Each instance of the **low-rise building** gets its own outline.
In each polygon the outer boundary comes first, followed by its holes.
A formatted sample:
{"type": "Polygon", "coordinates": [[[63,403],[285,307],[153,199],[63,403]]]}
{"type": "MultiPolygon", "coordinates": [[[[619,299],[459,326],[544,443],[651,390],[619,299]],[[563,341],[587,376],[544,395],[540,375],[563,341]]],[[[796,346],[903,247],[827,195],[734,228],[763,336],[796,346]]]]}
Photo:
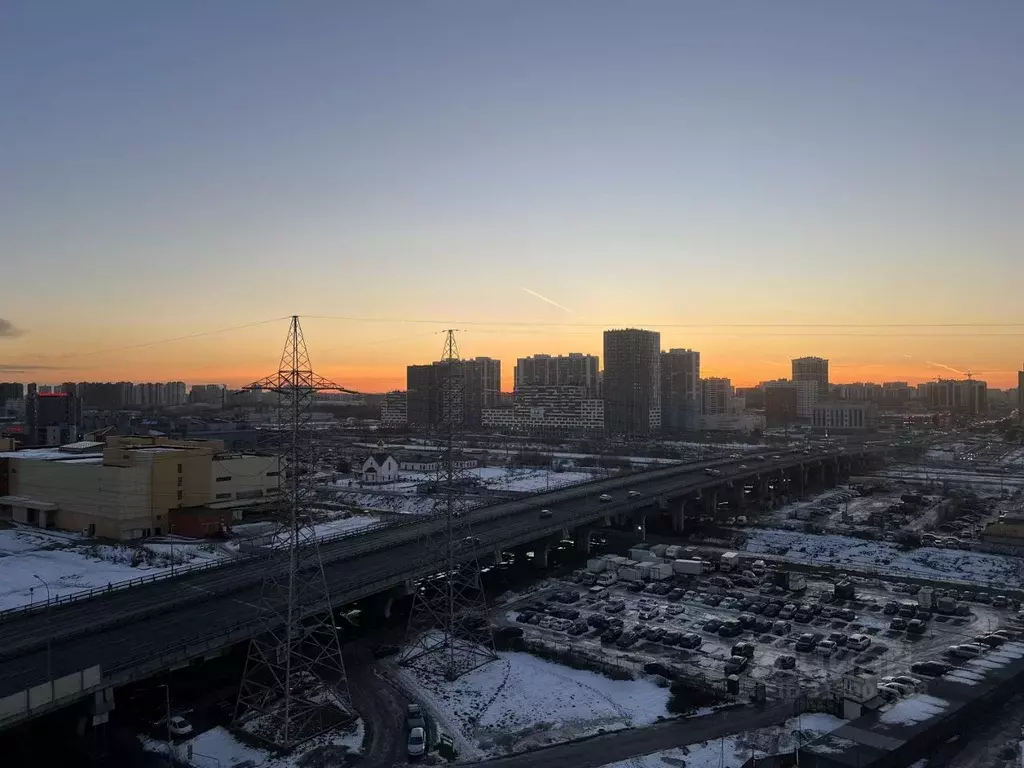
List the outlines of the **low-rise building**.
{"type": "MultiPolygon", "coordinates": [[[[400,469],[404,471],[421,472],[435,472],[441,469],[441,458],[436,456],[424,455],[418,456],[403,457],[399,462],[400,469]]],[[[456,470],[463,470],[476,468],[480,463],[477,459],[462,457],[455,459],[454,466],[456,470]]]]}
{"type": "Polygon", "coordinates": [[[178,440],[163,438],[109,437],[105,443],[76,443],[54,448],[11,452],[0,455],[0,469],[6,463],[7,489],[0,499],[0,515],[22,523],[74,531],[117,540],[137,539],[173,531],[168,513],[174,509],[203,506],[219,500],[226,503],[275,497],[279,488],[280,461],[277,457],[224,454],[222,442],[178,440]]]}
{"type": "Polygon", "coordinates": [[[520,387],[514,392],[513,408],[489,408],[484,410],[483,425],[490,428],[513,431],[525,434],[546,435],[596,434],[604,432],[604,401],[590,397],[587,388],[582,386],[530,385],[520,387]]]}
{"type": "Polygon", "coordinates": [[[705,431],[720,431],[750,433],[760,430],[764,430],[766,422],[764,414],[748,413],[739,413],[737,414],[728,414],[706,415],[700,417],[700,430],[705,431]]]}
{"type": "Polygon", "coordinates": [[[399,478],[399,463],[391,454],[379,452],[366,457],[357,472],[361,482],[371,484],[396,482],[399,478]]]}
{"type": "Polygon", "coordinates": [[[813,407],[811,424],[813,428],[840,431],[867,431],[877,428],[878,418],[878,409],[876,404],[869,402],[855,402],[839,400],[816,403],[813,407]]]}

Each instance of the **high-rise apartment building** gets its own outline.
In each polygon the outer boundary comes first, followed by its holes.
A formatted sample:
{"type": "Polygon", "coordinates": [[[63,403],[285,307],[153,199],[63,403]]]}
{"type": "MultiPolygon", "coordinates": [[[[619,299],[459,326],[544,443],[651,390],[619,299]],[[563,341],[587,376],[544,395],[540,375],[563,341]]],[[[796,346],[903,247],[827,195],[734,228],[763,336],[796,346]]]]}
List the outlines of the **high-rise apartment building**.
{"type": "Polygon", "coordinates": [[[660,360],[662,426],[664,430],[675,432],[694,431],[699,428],[699,417],[702,409],[700,379],[700,352],[688,349],[673,349],[661,353],[660,360]]]}
{"type": "Polygon", "coordinates": [[[585,386],[561,386],[525,385],[516,388],[513,408],[486,408],[483,416],[484,426],[492,428],[507,428],[519,433],[537,435],[582,435],[604,432],[604,404],[602,400],[591,398],[585,386]]]}
{"type": "Polygon", "coordinates": [[[580,353],[571,353],[567,355],[555,356],[540,354],[518,359],[514,372],[514,385],[516,389],[525,386],[566,386],[585,387],[589,397],[597,397],[598,391],[599,356],[580,353]]]}
{"type": "MultiPolygon", "coordinates": [[[[496,407],[499,403],[501,375],[500,360],[484,357],[456,361],[450,365],[451,374],[460,380],[457,385],[460,393],[461,405],[457,423],[470,427],[481,427],[483,409],[496,407]]],[[[424,427],[433,427],[440,424],[444,415],[444,387],[449,368],[448,362],[440,361],[431,364],[407,366],[407,418],[410,425],[424,427]]]]}
{"type": "MultiPolygon", "coordinates": [[[[809,420],[812,415],[812,410],[814,403],[822,399],[818,389],[819,382],[813,379],[795,380],[788,380],[782,379],[769,382],[763,382],[761,386],[765,387],[766,403],[769,395],[768,389],[777,388],[787,388],[795,390],[796,412],[792,415],[795,420],[809,420]]],[[[781,402],[777,396],[776,403],[781,402]]],[[[785,399],[787,405],[789,400],[785,399]]]]}
{"type": "Polygon", "coordinates": [[[64,392],[35,393],[26,400],[26,420],[27,444],[33,446],[55,446],[75,442],[80,439],[82,417],[80,400],[77,395],[64,392]]]}
{"type": "Polygon", "coordinates": [[[636,329],[604,331],[604,363],[603,384],[604,416],[607,431],[611,434],[634,435],[648,435],[660,430],[661,423],[660,332],[636,329]]]}
{"type": "Polygon", "coordinates": [[[393,428],[405,427],[408,423],[408,399],[406,391],[391,391],[386,393],[381,404],[381,422],[383,426],[393,428]]]}
{"type": "MultiPolygon", "coordinates": [[[[829,361],[823,358],[815,357],[805,357],[792,360],[792,378],[793,382],[811,381],[816,382],[816,399],[826,399],[830,396],[829,379],[829,361]]],[[[810,417],[810,412],[805,416],[810,417]]]]}
{"type": "Polygon", "coordinates": [[[204,385],[193,385],[190,389],[188,398],[189,402],[196,404],[221,405],[224,403],[226,391],[225,385],[219,384],[206,384],[204,385]]]}
{"type": "Polygon", "coordinates": [[[727,415],[731,412],[731,404],[733,393],[731,382],[728,378],[710,377],[701,380],[701,413],[708,416],[727,415]]]}
{"type": "Polygon", "coordinates": [[[988,413],[987,382],[972,379],[958,380],[941,379],[937,381],[921,383],[918,387],[919,396],[923,403],[931,408],[948,410],[971,415],[988,413]]]}
{"type": "Polygon", "coordinates": [[[187,403],[187,391],[186,384],[181,381],[173,381],[167,383],[166,387],[167,395],[167,405],[172,406],[178,406],[187,403]]]}
{"type": "Polygon", "coordinates": [[[1024,370],[1018,371],[1017,399],[1018,417],[1020,421],[1024,422],[1024,370]]]}
{"type": "Polygon", "coordinates": [[[8,383],[0,382],[0,407],[8,400],[20,400],[24,398],[24,385],[20,383],[14,382],[8,383]]]}

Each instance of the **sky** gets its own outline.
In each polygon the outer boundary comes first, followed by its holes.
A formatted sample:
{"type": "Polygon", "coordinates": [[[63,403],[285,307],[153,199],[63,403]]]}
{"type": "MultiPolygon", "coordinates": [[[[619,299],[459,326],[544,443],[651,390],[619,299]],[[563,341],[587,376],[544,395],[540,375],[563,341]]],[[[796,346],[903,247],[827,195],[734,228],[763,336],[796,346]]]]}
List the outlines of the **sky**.
{"type": "Polygon", "coordinates": [[[507,389],[517,355],[602,351],[602,328],[636,326],[662,331],[662,346],[700,349],[704,371],[743,385],[787,375],[792,356],[829,357],[833,381],[925,380],[967,369],[994,386],[1013,387],[1024,356],[1024,5],[1020,0],[951,1],[561,0],[374,2],[228,0],[163,3],[6,0],[0,25],[0,355],[0,379],[47,382],[70,380],[177,380],[243,384],[276,369],[290,314],[300,315],[316,370],[360,392],[403,387],[405,365],[439,358],[444,328],[457,328],[462,355],[500,357],[507,389]]]}

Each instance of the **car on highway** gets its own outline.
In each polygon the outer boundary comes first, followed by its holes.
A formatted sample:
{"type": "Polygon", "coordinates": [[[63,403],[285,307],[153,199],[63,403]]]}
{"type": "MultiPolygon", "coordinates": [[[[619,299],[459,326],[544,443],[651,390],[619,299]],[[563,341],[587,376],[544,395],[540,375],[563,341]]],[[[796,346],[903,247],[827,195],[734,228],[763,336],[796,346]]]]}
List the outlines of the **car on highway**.
{"type": "Polygon", "coordinates": [[[608,502],[612,500],[612,496],[608,493],[604,493],[599,496],[599,501],[604,502],[608,502]]]}
{"type": "Polygon", "coordinates": [[[713,477],[718,477],[722,475],[722,471],[712,468],[706,468],[703,473],[713,477]]]}
{"type": "Polygon", "coordinates": [[[552,517],[553,513],[550,509],[545,508],[540,511],[540,518],[548,518],[552,517]]]}
{"type": "Polygon", "coordinates": [[[407,754],[410,759],[417,759],[423,757],[426,751],[426,744],[425,729],[422,727],[415,727],[410,730],[407,742],[407,754]]]}
{"type": "Polygon", "coordinates": [[[634,490],[630,490],[627,495],[627,497],[632,499],[639,498],[642,494],[638,491],[634,490]]]}

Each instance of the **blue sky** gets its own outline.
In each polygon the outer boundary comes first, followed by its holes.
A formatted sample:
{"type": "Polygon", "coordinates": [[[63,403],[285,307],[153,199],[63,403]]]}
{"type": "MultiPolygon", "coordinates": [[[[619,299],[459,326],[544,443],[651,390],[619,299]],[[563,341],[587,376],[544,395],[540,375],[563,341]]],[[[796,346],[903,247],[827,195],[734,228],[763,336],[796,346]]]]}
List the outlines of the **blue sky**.
{"type": "MultiPolygon", "coordinates": [[[[0,210],[5,288],[1,316],[29,332],[0,346],[0,361],[191,332],[287,314],[528,321],[661,322],[1024,322],[1019,304],[1024,226],[1024,3],[1014,2],[462,2],[8,2],[0,33],[0,210]],[[570,315],[529,295],[524,286],[573,309],[570,315]],[[98,303],[117,312],[87,311],[98,303]]],[[[749,350],[772,344],[771,354],[820,353],[876,365],[908,359],[891,339],[769,340],[703,337],[687,332],[669,336],[666,345],[699,344],[737,378],[749,350]]],[[[1020,339],[910,341],[924,358],[955,350],[953,365],[1004,368],[1020,356],[1020,339]]],[[[249,367],[275,328],[242,341],[228,364],[218,344],[179,349],[173,363],[212,373],[249,367]]],[[[330,360],[331,364],[398,370],[410,355],[432,356],[429,339],[330,360]]],[[[324,325],[331,348],[423,332],[390,323],[324,325]]],[[[477,340],[478,353],[505,356],[535,352],[539,339],[494,334],[477,340]]],[[[551,343],[568,348],[599,347],[600,332],[564,329],[551,343]]],[[[94,365],[152,368],[159,360],[97,359],[94,365]]]]}

